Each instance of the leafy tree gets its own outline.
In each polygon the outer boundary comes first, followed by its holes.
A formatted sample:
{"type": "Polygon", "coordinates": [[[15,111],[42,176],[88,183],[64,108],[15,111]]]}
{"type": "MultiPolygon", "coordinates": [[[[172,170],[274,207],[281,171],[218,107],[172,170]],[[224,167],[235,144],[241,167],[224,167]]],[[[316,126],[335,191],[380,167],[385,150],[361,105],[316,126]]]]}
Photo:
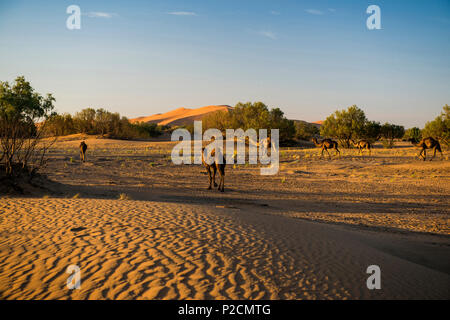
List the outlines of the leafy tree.
{"type": "Polygon", "coordinates": [[[381,135],[385,140],[383,141],[383,145],[388,148],[390,148],[394,146],[394,140],[396,139],[400,139],[404,136],[405,132],[405,130],[403,126],[392,124],[386,123],[382,125],[381,130],[381,135]]]}
{"type": "Polygon", "coordinates": [[[88,109],[84,109],[74,115],[74,121],[75,127],[77,132],[82,133],[88,134],[92,134],[94,133],[95,123],[96,111],[92,108],[86,108],[88,109]]]}
{"type": "Polygon", "coordinates": [[[249,129],[254,129],[258,132],[259,129],[280,129],[280,143],[286,142],[294,137],[295,133],[295,125],[293,121],[286,118],[282,110],[278,108],[269,109],[263,102],[252,102],[243,103],[239,102],[234,108],[228,111],[217,111],[203,118],[202,123],[204,131],[210,128],[217,128],[223,132],[227,129],[242,129],[245,131],[249,129]]]}
{"type": "Polygon", "coordinates": [[[421,130],[417,127],[413,127],[406,130],[404,136],[403,135],[403,140],[406,140],[411,141],[415,143],[417,143],[421,140],[422,136],[422,134],[421,130]]]}
{"type": "Polygon", "coordinates": [[[308,140],[317,135],[321,132],[320,131],[318,127],[310,123],[299,121],[295,124],[296,131],[295,136],[297,139],[308,140]]]}
{"type": "MultiPolygon", "coordinates": [[[[202,120],[202,127],[203,131],[204,131],[210,128],[216,128],[223,132],[225,132],[226,129],[231,127],[230,120],[231,122],[230,116],[227,111],[221,110],[222,111],[213,112],[205,116],[202,120]]],[[[190,125],[186,127],[190,130],[192,134],[194,129],[193,125],[190,125]]]]}
{"type": "Polygon", "coordinates": [[[53,113],[46,121],[46,136],[60,136],[72,134],[76,132],[73,119],[70,114],[64,114],[60,115],[60,114],[53,113]]]}
{"type": "Polygon", "coordinates": [[[339,110],[325,119],[320,131],[322,136],[325,136],[335,138],[339,140],[341,145],[347,148],[351,146],[350,141],[364,135],[367,119],[363,110],[354,105],[345,110],[339,110]]]}
{"type": "Polygon", "coordinates": [[[372,143],[379,140],[381,136],[381,129],[382,127],[380,123],[375,121],[366,121],[362,131],[358,136],[359,139],[364,139],[369,141],[372,143]]]}
{"type": "Polygon", "coordinates": [[[55,100],[50,93],[44,97],[35,91],[23,76],[15,78],[15,82],[12,86],[7,82],[0,82],[0,159],[7,178],[13,178],[25,173],[31,178],[34,174],[44,163],[44,158],[48,145],[42,143],[41,139],[45,130],[45,122],[38,125],[39,122],[48,118],[54,108],[53,103],[55,100]]]}
{"type": "Polygon", "coordinates": [[[293,138],[295,134],[296,130],[294,121],[288,119],[284,116],[284,112],[278,108],[272,108],[269,113],[269,129],[279,129],[279,138],[281,143],[287,142],[293,138]]]}
{"type": "Polygon", "coordinates": [[[430,136],[440,140],[445,144],[448,145],[450,144],[450,107],[446,104],[443,108],[442,113],[432,121],[427,122],[423,130],[423,137],[427,137],[430,136]]]}

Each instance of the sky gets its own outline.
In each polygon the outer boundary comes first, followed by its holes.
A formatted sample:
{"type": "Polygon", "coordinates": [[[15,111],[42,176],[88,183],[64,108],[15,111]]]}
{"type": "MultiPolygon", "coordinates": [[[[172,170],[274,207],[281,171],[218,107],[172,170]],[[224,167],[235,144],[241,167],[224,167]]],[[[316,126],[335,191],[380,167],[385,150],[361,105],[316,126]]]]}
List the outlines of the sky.
{"type": "Polygon", "coordinates": [[[190,108],[220,104],[234,105],[239,102],[262,101],[270,107],[280,107],[288,118],[310,121],[322,120],[335,111],[355,104],[364,110],[370,120],[420,127],[437,116],[445,104],[450,104],[450,0],[393,0],[389,1],[329,0],[306,1],[244,0],[173,0],[129,1],[59,0],[46,1],[0,0],[0,81],[12,81],[22,74],[40,94],[52,93],[56,99],[56,111],[73,113],[87,107],[103,108],[131,118],[165,112],[182,107],[190,108]],[[81,10],[81,30],[68,30],[66,8],[77,4],[81,10]],[[369,30],[366,25],[368,5],[378,5],[381,13],[381,29],[369,30]]]}

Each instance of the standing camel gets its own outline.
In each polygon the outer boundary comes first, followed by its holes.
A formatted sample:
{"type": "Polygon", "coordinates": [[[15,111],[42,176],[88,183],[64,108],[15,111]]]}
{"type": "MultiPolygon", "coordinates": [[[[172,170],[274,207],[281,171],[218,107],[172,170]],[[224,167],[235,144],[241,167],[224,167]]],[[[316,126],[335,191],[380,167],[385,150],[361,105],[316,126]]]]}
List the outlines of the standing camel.
{"type": "Polygon", "coordinates": [[[205,161],[204,154],[204,147],[202,150],[202,162],[203,164],[206,168],[208,174],[209,180],[209,185],[208,190],[212,189],[212,184],[214,184],[214,187],[217,187],[215,180],[216,171],[220,172],[219,173],[220,179],[218,189],[219,191],[224,192],[224,187],[225,165],[225,159],[222,153],[219,150],[216,154],[216,150],[211,151],[211,157],[214,157],[214,161],[210,164],[209,164],[205,161]],[[222,161],[218,161],[221,157],[222,161]]]}
{"type": "Polygon", "coordinates": [[[340,152],[338,148],[338,144],[337,142],[330,139],[324,139],[319,143],[316,138],[313,138],[312,140],[316,147],[318,147],[322,148],[321,157],[322,159],[324,151],[326,151],[331,159],[331,156],[329,152],[328,153],[328,149],[335,149],[336,153],[340,158],[340,152]]]}
{"type": "Polygon", "coordinates": [[[434,153],[433,156],[430,161],[436,156],[436,151],[439,151],[441,155],[441,159],[443,155],[439,141],[431,137],[428,137],[423,139],[418,143],[414,143],[414,141],[410,139],[411,143],[417,147],[421,148],[421,150],[418,156],[420,158],[422,157],[424,162],[426,159],[426,149],[434,149],[434,153]]]}
{"type": "Polygon", "coordinates": [[[366,140],[359,140],[356,144],[352,139],[352,144],[359,149],[359,154],[363,155],[363,150],[366,149],[367,149],[369,153],[369,157],[371,154],[371,150],[372,146],[370,142],[366,140]]]}
{"type": "Polygon", "coordinates": [[[85,141],[82,141],[80,144],[79,149],[80,147],[80,161],[85,162],[86,153],[87,147],[87,143],[86,145],[85,141]]]}

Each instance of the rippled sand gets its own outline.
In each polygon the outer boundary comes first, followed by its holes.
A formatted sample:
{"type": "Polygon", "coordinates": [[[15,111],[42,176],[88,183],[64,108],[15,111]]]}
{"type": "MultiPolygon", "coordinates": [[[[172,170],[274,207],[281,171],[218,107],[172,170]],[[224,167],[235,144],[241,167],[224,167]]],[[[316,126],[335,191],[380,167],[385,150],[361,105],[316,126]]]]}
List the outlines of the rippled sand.
{"type": "MultiPolygon", "coordinates": [[[[405,259],[403,254],[388,249],[393,240],[386,236],[366,234],[333,226],[268,214],[261,209],[206,205],[191,205],[166,202],[96,199],[39,199],[11,198],[0,201],[0,299],[317,299],[380,298],[437,298],[448,299],[449,275],[433,265],[429,266],[405,259]],[[382,269],[382,291],[369,291],[366,286],[366,267],[377,263],[382,269]],[[74,263],[81,269],[81,290],[70,290],[66,288],[67,275],[66,268],[74,263]]],[[[409,240],[398,243],[404,248],[417,251],[417,244],[409,240]]],[[[430,253],[437,255],[442,254],[441,248],[429,247],[430,253]]]]}

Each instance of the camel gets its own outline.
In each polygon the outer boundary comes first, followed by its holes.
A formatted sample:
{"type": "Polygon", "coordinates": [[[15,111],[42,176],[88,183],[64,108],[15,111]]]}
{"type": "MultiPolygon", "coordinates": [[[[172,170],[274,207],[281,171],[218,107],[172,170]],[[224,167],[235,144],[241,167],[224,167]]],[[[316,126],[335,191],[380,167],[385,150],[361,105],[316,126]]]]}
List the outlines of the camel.
{"type": "Polygon", "coordinates": [[[322,148],[321,157],[322,159],[324,151],[326,151],[331,159],[331,156],[329,152],[328,153],[328,149],[335,149],[336,151],[336,155],[339,155],[340,158],[340,152],[338,148],[338,144],[337,142],[330,139],[324,139],[319,143],[316,138],[313,138],[312,140],[316,147],[318,147],[322,148]]]}
{"type": "Polygon", "coordinates": [[[220,179],[218,189],[219,191],[224,192],[224,187],[225,165],[225,159],[223,155],[219,152],[217,152],[217,157],[214,149],[211,153],[211,156],[214,157],[214,162],[211,164],[209,164],[205,161],[204,156],[204,147],[202,150],[202,162],[203,164],[206,168],[208,174],[209,180],[209,185],[208,190],[212,190],[212,182],[214,185],[214,187],[217,187],[215,180],[216,171],[220,172],[219,173],[220,179]],[[222,163],[219,163],[220,156],[222,159],[222,163]]]}
{"type": "Polygon", "coordinates": [[[369,153],[369,157],[371,154],[371,150],[372,146],[370,142],[366,140],[360,140],[356,143],[352,140],[351,139],[352,144],[357,148],[359,149],[359,154],[363,155],[363,150],[366,149],[367,149],[369,153]]]}
{"type": "Polygon", "coordinates": [[[87,147],[87,143],[86,145],[85,141],[82,141],[80,144],[79,149],[80,147],[80,161],[85,162],[86,153],[87,147]]]}
{"type": "Polygon", "coordinates": [[[420,158],[422,157],[424,162],[426,159],[426,149],[434,149],[434,153],[432,158],[429,160],[432,161],[436,155],[436,151],[439,151],[441,154],[441,159],[443,155],[439,141],[431,137],[428,137],[423,139],[418,143],[417,144],[411,139],[410,138],[411,143],[415,146],[421,148],[421,150],[418,156],[420,158]]]}

